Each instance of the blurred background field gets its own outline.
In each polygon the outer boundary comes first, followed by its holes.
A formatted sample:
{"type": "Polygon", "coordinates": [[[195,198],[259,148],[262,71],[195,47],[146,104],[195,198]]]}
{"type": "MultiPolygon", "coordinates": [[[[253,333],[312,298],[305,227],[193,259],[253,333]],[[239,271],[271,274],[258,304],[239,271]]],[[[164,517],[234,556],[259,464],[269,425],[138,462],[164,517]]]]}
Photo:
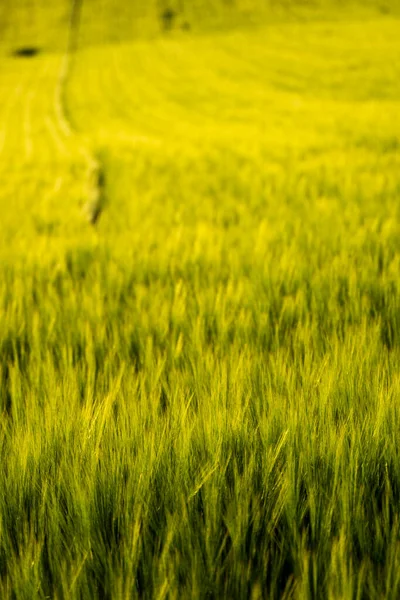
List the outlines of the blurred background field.
{"type": "Polygon", "coordinates": [[[3,0],[0,9],[0,570],[0,598],[398,598],[400,593],[400,459],[398,450],[400,338],[400,26],[398,2],[205,2],[83,2],[74,55],[66,59],[71,3],[3,0]],[[85,218],[93,196],[102,209],[94,226],[85,218]]]}

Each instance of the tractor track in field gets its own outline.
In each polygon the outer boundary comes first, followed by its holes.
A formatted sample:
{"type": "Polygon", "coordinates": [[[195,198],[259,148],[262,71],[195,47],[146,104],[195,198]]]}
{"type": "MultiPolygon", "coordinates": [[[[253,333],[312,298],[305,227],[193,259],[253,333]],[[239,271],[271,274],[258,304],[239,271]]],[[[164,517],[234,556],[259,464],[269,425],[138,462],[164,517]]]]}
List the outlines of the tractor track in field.
{"type": "Polygon", "coordinates": [[[82,136],[75,128],[68,115],[65,97],[66,89],[71,72],[73,60],[75,55],[75,49],[71,49],[69,45],[62,60],[55,92],[54,104],[57,127],[54,127],[51,119],[47,119],[46,126],[57,146],[61,148],[64,144],[62,138],[67,139],[72,139],[77,143],[78,151],[85,163],[85,180],[84,203],[83,209],[87,219],[93,226],[97,221],[104,207],[104,168],[100,160],[91,149],[89,141],[82,136]]]}
{"type": "Polygon", "coordinates": [[[39,181],[50,183],[50,188],[40,193],[44,202],[58,194],[71,175],[74,177],[76,189],[81,189],[77,196],[83,206],[83,214],[92,225],[96,222],[102,212],[104,195],[103,184],[104,177],[102,165],[91,148],[91,140],[75,129],[69,118],[68,108],[65,104],[65,90],[71,71],[71,56],[42,56],[37,58],[18,59],[14,57],[5,59],[5,78],[0,81],[0,93],[5,100],[0,105],[0,170],[4,184],[4,190],[20,190],[27,185],[32,186],[34,181],[32,169],[40,169],[44,174],[40,176],[39,181]],[[69,175],[63,172],[65,163],[71,164],[71,171],[69,175]],[[74,164],[79,168],[80,176],[73,176],[74,164]],[[48,177],[54,177],[54,186],[48,181],[48,177]]]}

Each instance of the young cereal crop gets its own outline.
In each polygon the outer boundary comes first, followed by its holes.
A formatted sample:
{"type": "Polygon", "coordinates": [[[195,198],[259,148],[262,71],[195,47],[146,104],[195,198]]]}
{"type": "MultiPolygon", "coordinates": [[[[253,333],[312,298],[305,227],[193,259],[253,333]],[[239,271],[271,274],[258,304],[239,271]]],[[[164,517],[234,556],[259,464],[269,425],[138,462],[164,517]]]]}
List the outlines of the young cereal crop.
{"type": "MultiPolygon", "coordinates": [[[[176,28],[155,36],[157,20],[142,14],[150,38],[112,40],[101,17],[112,5],[103,0],[96,19],[90,1],[83,5],[79,48],[66,64],[41,3],[36,3],[36,55],[29,57],[2,50],[0,64],[0,598],[4,599],[262,599],[396,599],[400,597],[400,285],[400,24],[396,15],[356,9],[340,14],[327,5],[294,18],[291,11],[240,26],[241,11],[249,15],[257,3],[234,3],[231,27],[217,30],[218,16],[204,17],[198,30],[176,28]],[[101,210],[94,225],[86,221],[83,208],[95,193],[101,194],[101,210]]],[[[194,18],[201,3],[186,3],[185,19],[194,18]]],[[[62,18],[58,18],[59,40],[68,40],[62,18]]]]}

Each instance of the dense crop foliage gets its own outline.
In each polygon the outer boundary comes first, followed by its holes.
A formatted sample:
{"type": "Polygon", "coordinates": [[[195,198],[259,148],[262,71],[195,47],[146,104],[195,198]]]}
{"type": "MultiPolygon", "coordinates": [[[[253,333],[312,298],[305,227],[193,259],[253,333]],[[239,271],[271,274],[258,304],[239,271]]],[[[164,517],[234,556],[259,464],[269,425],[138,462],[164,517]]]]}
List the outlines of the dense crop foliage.
{"type": "Polygon", "coordinates": [[[400,594],[400,457],[399,453],[400,339],[400,72],[399,20],[389,16],[372,19],[269,24],[263,27],[192,36],[189,31],[172,31],[157,40],[84,47],[75,56],[66,75],[62,55],[43,52],[32,58],[0,57],[0,434],[0,598],[11,598],[398,598],[400,594]],[[90,164],[101,165],[101,217],[94,228],[83,215],[95,187],[90,164]]]}
{"type": "Polygon", "coordinates": [[[308,19],[315,20],[357,18],[370,18],[377,15],[400,15],[400,0],[145,0],[52,0],[0,0],[0,47],[18,44],[37,44],[50,49],[59,49],[65,46],[72,6],[79,5],[81,14],[79,31],[80,45],[87,45],[141,38],[153,38],[161,33],[182,32],[187,34],[208,31],[247,27],[257,27],[264,23],[284,22],[308,19]]]}

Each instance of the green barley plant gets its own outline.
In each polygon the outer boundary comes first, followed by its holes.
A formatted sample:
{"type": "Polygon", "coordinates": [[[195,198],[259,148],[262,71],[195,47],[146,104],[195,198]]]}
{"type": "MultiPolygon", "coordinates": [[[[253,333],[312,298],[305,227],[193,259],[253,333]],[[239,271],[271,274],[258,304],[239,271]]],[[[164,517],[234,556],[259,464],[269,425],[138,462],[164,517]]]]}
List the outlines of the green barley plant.
{"type": "Polygon", "coordinates": [[[20,2],[1,6],[0,97],[0,597],[6,599],[293,599],[396,599],[400,597],[400,287],[400,25],[396,2],[340,5],[320,0],[313,6],[293,2],[161,3],[83,2],[77,51],[66,59],[68,3],[20,2]],[[158,15],[169,8],[177,13],[174,26],[164,31],[158,15]],[[41,50],[33,57],[15,56],[12,50],[31,44],[41,50]],[[84,213],[93,197],[102,207],[90,224],[84,213]],[[36,10],[32,24],[24,10],[36,10]]]}

